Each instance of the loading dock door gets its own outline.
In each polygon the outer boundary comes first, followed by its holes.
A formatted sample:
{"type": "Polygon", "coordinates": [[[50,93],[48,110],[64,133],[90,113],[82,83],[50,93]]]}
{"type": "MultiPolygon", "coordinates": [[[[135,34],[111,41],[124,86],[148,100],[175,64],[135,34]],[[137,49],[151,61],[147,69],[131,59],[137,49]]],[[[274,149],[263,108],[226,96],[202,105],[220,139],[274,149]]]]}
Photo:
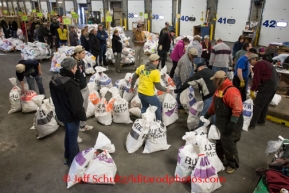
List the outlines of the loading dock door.
{"type": "Polygon", "coordinates": [[[144,16],[141,17],[139,14],[141,11],[144,15],[144,0],[135,0],[131,1],[129,0],[128,3],[128,30],[133,30],[132,22],[137,22],[142,19],[143,20],[144,20],[144,16]]]}
{"type": "Polygon", "coordinates": [[[173,23],[172,22],[172,0],[153,0],[152,3],[152,32],[155,33],[160,33],[161,29],[165,27],[165,22],[173,23]]]}

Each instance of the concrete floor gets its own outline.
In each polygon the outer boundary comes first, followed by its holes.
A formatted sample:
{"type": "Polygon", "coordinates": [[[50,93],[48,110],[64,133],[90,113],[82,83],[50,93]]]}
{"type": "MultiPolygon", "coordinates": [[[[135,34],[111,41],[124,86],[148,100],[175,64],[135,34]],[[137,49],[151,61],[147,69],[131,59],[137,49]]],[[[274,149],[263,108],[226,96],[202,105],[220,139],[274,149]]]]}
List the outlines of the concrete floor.
{"type": "MultiPolygon", "coordinates": [[[[0,56],[0,66],[2,81],[0,82],[1,90],[0,100],[3,101],[0,105],[0,180],[0,188],[1,192],[6,193],[18,192],[41,193],[53,192],[57,193],[66,191],[66,184],[63,179],[70,169],[63,164],[64,138],[64,128],[60,127],[56,132],[45,138],[40,140],[36,139],[36,130],[28,130],[32,125],[34,113],[23,114],[22,112],[7,115],[9,108],[8,95],[12,87],[7,79],[15,76],[15,66],[20,58],[20,52],[8,53],[0,56]]],[[[172,145],[167,151],[156,152],[151,154],[142,154],[143,148],[140,148],[136,153],[128,154],[125,147],[126,136],[131,129],[132,124],[113,124],[110,126],[105,126],[98,124],[94,118],[88,119],[87,124],[95,126],[94,130],[89,131],[79,134],[83,141],[79,146],[81,151],[89,147],[93,147],[98,134],[101,130],[115,145],[117,151],[112,156],[117,166],[117,174],[121,176],[138,175],[157,177],[173,176],[177,161],[178,148],[184,144],[182,137],[187,131],[186,124],[186,114],[180,114],[180,118],[175,123],[168,127],[167,137],[168,143],[172,145]]],[[[285,138],[289,138],[288,128],[267,121],[266,126],[258,126],[255,130],[247,132],[243,132],[241,140],[238,144],[238,148],[240,160],[240,168],[233,174],[229,175],[224,172],[220,172],[219,176],[225,177],[226,181],[215,193],[248,193],[253,191],[259,179],[255,174],[254,169],[260,167],[266,167],[272,156],[267,157],[264,153],[268,140],[276,140],[280,134],[285,138]]],[[[128,184],[104,185],[79,184],[72,187],[68,192],[100,192],[119,193],[132,192],[145,193],[149,192],[162,193],[190,192],[190,184],[174,183],[170,185],[163,183],[135,183],[129,182],[128,184]]],[[[51,75],[49,72],[50,64],[50,60],[42,61],[43,81],[47,95],[50,96],[48,85],[51,75]]],[[[126,72],[133,72],[134,68],[132,66],[123,68],[121,75],[116,73],[112,65],[107,73],[115,82],[118,79],[123,78],[126,72]]],[[[170,69],[172,63],[167,63],[170,69]]],[[[145,55],[145,62],[149,58],[145,55]]]]}

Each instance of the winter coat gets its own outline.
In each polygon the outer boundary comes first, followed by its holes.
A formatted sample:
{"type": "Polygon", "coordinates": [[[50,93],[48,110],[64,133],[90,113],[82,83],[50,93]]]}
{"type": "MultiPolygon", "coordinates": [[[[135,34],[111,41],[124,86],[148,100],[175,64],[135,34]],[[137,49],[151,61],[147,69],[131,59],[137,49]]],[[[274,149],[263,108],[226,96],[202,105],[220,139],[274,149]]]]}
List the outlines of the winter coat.
{"type": "Polygon", "coordinates": [[[183,40],[180,40],[176,45],[171,55],[170,56],[170,57],[173,61],[178,62],[183,55],[184,55],[185,51],[185,45],[183,40]]]}

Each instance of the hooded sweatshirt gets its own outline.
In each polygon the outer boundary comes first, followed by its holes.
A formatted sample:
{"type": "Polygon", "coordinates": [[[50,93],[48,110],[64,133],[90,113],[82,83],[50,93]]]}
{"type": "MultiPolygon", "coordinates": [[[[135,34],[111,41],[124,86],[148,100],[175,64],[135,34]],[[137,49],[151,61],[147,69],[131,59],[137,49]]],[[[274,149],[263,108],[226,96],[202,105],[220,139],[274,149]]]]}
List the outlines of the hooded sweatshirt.
{"type": "Polygon", "coordinates": [[[198,52],[198,57],[201,57],[202,53],[202,46],[199,41],[195,40],[191,43],[191,46],[190,44],[186,51],[187,54],[188,52],[191,48],[195,48],[198,52]]]}
{"type": "Polygon", "coordinates": [[[63,68],[60,70],[60,74],[55,74],[52,78],[49,84],[52,99],[55,106],[55,110],[57,117],[60,121],[65,123],[69,123],[77,121],[85,121],[86,119],[86,114],[83,105],[83,98],[80,90],[79,85],[74,79],[74,75],[72,72],[63,68]]]}
{"type": "Polygon", "coordinates": [[[139,79],[138,92],[144,95],[150,96],[154,96],[155,94],[155,88],[160,91],[162,91],[166,92],[166,88],[164,87],[160,84],[161,78],[160,72],[155,65],[149,62],[147,63],[148,64],[142,65],[138,68],[137,69],[132,78],[131,87],[132,88],[134,88],[134,85],[138,77],[139,79]]]}
{"type": "Polygon", "coordinates": [[[175,70],[175,76],[179,77],[180,78],[182,83],[184,83],[189,77],[192,70],[192,63],[187,53],[183,55],[179,61],[175,70]]]}

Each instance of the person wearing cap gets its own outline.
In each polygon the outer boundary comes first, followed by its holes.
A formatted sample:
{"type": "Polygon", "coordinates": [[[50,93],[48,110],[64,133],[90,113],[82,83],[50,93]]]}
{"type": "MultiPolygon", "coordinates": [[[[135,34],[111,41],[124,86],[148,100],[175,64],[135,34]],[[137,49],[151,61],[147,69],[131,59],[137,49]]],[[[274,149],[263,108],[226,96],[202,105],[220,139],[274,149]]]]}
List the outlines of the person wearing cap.
{"type": "Polygon", "coordinates": [[[161,29],[159,36],[160,37],[161,37],[163,33],[168,33],[169,31],[169,23],[167,22],[165,22],[165,27],[161,29]]]}
{"type": "Polygon", "coordinates": [[[69,26],[69,36],[70,46],[77,46],[78,44],[78,36],[75,30],[75,27],[73,26],[69,26]]]}
{"type": "Polygon", "coordinates": [[[247,42],[246,41],[243,45],[242,49],[236,52],[234,62],[235,60],[235,64],[239,59],[240,57],[246,54],[249,50],[250,49],[252,48],[252,44],[247,42]]]}
{"type": "Polygon", "coordinates": [[[25,90],[24,89],[24,77],[25,77],[30,90],[32,90],[36,91],[35,86],[35,84],[34,79],[36,82],[38,87],[39,93],[45,95],[45,92],[42,81],[42,77],[41,64],[36,60],[20,60],[16,66],[16,74],[17,78],[20,83],[21,87],[21,93],[23,94],[25,90]]]}
{"type": "Polygon", "coordinates": [[[49,36],[50,33],[47,27],[47,23],[45,21],[38,29],[38,34],[37,32],[38,37],[38,41],[40,42],[44,42],[42,43],[46,42],[44,40],[44,38],[49,36]]]}
{"type": "MultiPolygon", "coordinates": [[[[182,85],[180,89],[176,89],[174,93],[181,93],[190,86],[192,85],[198,84],[199,91],[203,101],[204,102],[203,109],[200,114],[200,116],[204,116],[208,110],[212,103],[214,92],[215,94],[216,88],[214,84],[214,83],[210,78],[214,76],[215,73],[210,69],[209,69],[205,63],[198,63],[196,67],[196,71],[193,76],[188,78],[182,85]]],[[[204,125],[205,124],[201,121],[200,120],[198,127],[198,128],[204,125]]]]}
{"type": "MultiPolygon", "coordinates": [[[[195,69],[193,66],[194,66],[194,62],[193,64],[194,58],[198,57],[198,52],[195,48],[191,48],[188,52],[189,53],[184,54],[179,61],[175,70],[174,78],[175,86],[176,84],[176,89],[180,89],[182,84],[190,77],[191,71],[195,69]]],[[[177,94],[177,95],[176,99],[179,105],[179,108],[182,108],[180,101],[180,94],[177,94]]]]}
{"type": "MultiPolygon", "coordinates": [[[[88,104],[89,90],[87,86],[86,76],[85,71],[85,64],[83,60],[85,57],[85,49],[81,46],[76,46],[74,49],[74,53],[72,57],[76,60],[77,64],[77,70],[75,74],[75,79],[78,83],[83,97],[83,106],[85,110],[86,113],[88,106],[88,104]]],[[[80,124],[80,129],[78,129],[82,132],[93,129],[93,127],[88,125],[87,125],[85,121],[81,121],[80,124]]]]}
{"type": "Polygon", "coordinates": [[[140,26],[138,23],[137,28],[133,33],[132,42],[134,43],[135,55],[135,63],[134,67],[137,68],[141,65],[143,64],[144,48],[144,44],[146,41],[146,37],[142,29],[141,24],[140,26]]]}
{"type": "MultiPolygon", "coordinates": [[[[188,46],[187,53],[191,48],[195,48],[198,52],[198,57],[196,58],[194,58],[194,64],[202,63],[201,62],[202,46],[200,43],[201,39],[202,38],[198,35],[194,36],[193,40],[189,47],[188,46]]],[[[191,76],[193,76],[195,70],[193,68],[190,75],[191,76]]]]}
{"type": "Polygon", "coordinates": [[[234,172],[239,166],[239,160],[237,148],[236,143],[240,140],[243,124],[243,117],[242,113],[243,109],[243,105],[240,93],[239,91],[226,76],[226,72],[221,70],[215,73],[215,75],[210,79],[213,80],[216,87],[216,90],[213,96],[213,101],[209,109],[203,118],[207,119],[212,116],[216,114],[215,121],[215,125],[219,130],[221,135],[220,140],[216,140],[216,151],[218,156],[226,167],[226,172],[230,174],[234,172]]]}
{"type": "Polygon", "coordinates": [[[118,30],[114,30],[114,32],[112,40],[112,49],[114,54],[115,60],[115,70],[118,74],[119,73],[121,72],[120,68],[120,64],[122,48],[121,38],[119,36],[119,32],[118,30]]]}
{"type": "Polygon", "coordinates": [[[61,63],[61,68],[59,74],[55,74],[51,79],[49,85],[51,97],[55,108],[56,115],[59,121],[63,122],[65,127],[64,149],[64,157],[65,159],[64,164],[70,165],[75,157],[79,152],[79,148],[77,140],[79,131],[80,121],[86,121],[86,115],[85,110],[83,106],[83,98],[80,90],[79,83],[75,79],[75,74],[77,70],[77,64],[76,60],[70,57],[64,59],[61,63]]]}
{"type": "Polygon", "coordinates": [[[206,64],[208,67],[211,52],[212,48],[212,44],[211,44],[209,35],[205,35],[204,37],[204,41],[201,43],[202,47],[202,55],[201,53],[202,62],[206,64]]]}
{"type": "MultiPolygon", "coordinates": [[[[174,29],[170,29],[168,33],[163,33],[162,36],[159,37],[158,48],[158,54],[161,58],[161,68],[163,68],[167,59],[167,53],[170,49],[171,45],[171,41],[174,45],[173,40],[173,38],[175,34],[175,30],[174,29]]],[[[158,66],[157,68],[159,68],[158,66]]]]}
{"type": "Polygon", "coordinates": [[[145,113],[147,109],[150,105],[155,107],[156,105],[157,109],[155,113],[156,115],[156,119],[162,121],[162,107],[161,103],[158,98],[155,94],[155,88],[160,91],[166,92],[169,93],[171,89],[163,87],[160,82],[161,80],[161,76],[160,72],[157,68],[159,61],[160,57],[156,54],[152,54],[149,58],[149,62],[148,63],[137,68],[132,78],[131,87],[131,91],[133,91],[134,86],[137,79],[139,78],[138,93],[138,95],[141,101],[142,105],[141,113],[145,113]]]}
{"type": "MultiPolygon", "coordinates": [[[[50,25],[50,29],[51,35],[55,43],[55,47],[58,48],[59,46],[59,40],[57,38],[57,32],[58,34],[57,30],[59,27],[59,20],[58,22],[57,17],[53,17],[52,23],[50,25]]],[[[53,42],[52,45],[51,50],[53,47],[53,42]]]]}
{"type": "Polygon", "coordinates": [[[99,24],[98,27],[97,35],[96,35],[99,40],[101,47],[101,51],[99,57],[99,61],[100,65],[102,64],[104,66],[108,69],[107,60],[106,62],[106,57],[105,53],[106,55],[107,44],[106,39],[108,38],[108,34],[103,30],[103,25],[101,24],[99,24]]]}
{"type": "Polygon", "coordinates": [[[266,49],[264,47],[260,47],[262,48],[259,48],[259,57],[260,59],[265,60],[271,63],[273,62],[273,60],[270,56],[266,54],[266,49]]]}
{"type": "MultiPolygon", "coordinates": [[[[97,29],[93,28],[89,28],[89,42],[91,55],[92,53],[96,59],[96,62],[101,52],[101,45],[99,40],[96,36],[97,32],[97,29]]],[[[96,63],[94,67],[95,67],[99,64],[96,63]]]]}
{"type": "Polygon", "coordinates": [[[253,69],[254,73],[253,82],[250,92],[250,96],[253,100],[254,98],[253,116],[250,123],[249,128],[250,129],[254,129],[257,123],[261,125],[264,125],[266,121],[266,117],[268,109],[268,107],[274,96],[277,90],[280,78],[280,77],[275,68],[271,63],[265,60],[262,60],[258,61],[258,57],[260,57],[256,54],[252,54],[249,58],[250,64],[254,67],[253,69]],[[256,97],[255,96],[255,92],[258,91],[256,97]]]}
{"type": "Polygon", "coordinates": [[[209,65],[212,66],[212,70],[215,72],[222,70],[227,73],[228,72],[229,64],[231,67],[232,63],[232,56],[230,47],[223,42],[221,38],[218,38],[216,41],[217,45],[213,46],[210,58],[209,65]]]}
{"type": "Polygon", "coordinates": [[[170,59],[171,58],[173,63],[173,67],[171,69],[170,74],[169,74],[172,79],[174,76],[175,70],[177,66],[178,62],[183,55],[185,54],[185,46],[189,44],[190,42],[190,40],[186,37],[184,37],[184,38],[178,41],[174,49],[173,50],[172,54],[170,55],[170,59]]]}
{"type": "Polygon", "coordinates": [[[238,88],[241,94],[242,100],[243,102],[246,101],[247,91],[248,84],[250,72],[251,72],[251,66],[249,62],[250,55],[254,53],[256,50],[253,48],[252,48],[248,50],[245,55],[240,57],[237,62],[234,68],[234,74],[233,81],[233,85],[238,88]]]}
{"type": "Polygon", "coordinates": [[[66,29],[65,29],[63,24],[61,23],[60,22],[59,27],[57,30],[57,38],[59,41],[59,46],[63,46],[63,45],[67,46],[67,39],[68,41],[67,37],[68,33],[66,29]]]}

